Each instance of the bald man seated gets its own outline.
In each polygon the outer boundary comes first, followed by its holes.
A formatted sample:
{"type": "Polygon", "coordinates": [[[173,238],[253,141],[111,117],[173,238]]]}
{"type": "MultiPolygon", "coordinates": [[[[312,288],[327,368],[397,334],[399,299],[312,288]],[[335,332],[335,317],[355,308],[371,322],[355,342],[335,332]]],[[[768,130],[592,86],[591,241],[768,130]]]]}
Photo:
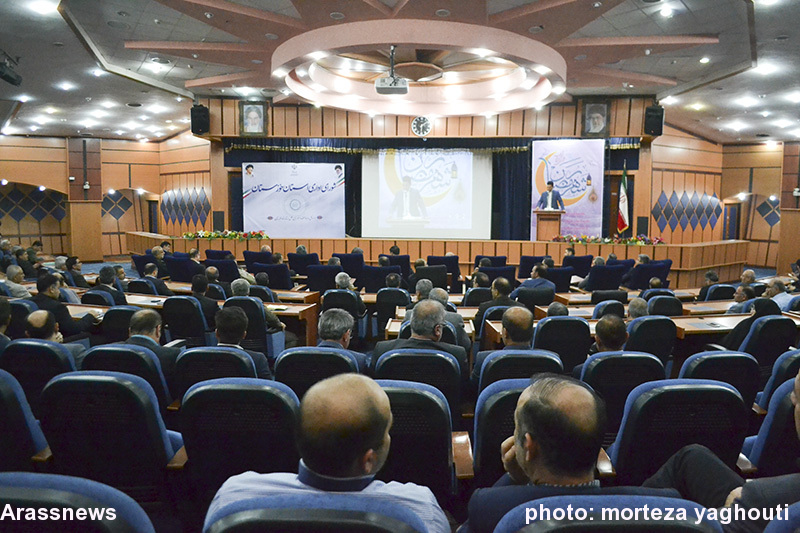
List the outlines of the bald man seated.
{"type": "Polygon", "coordinates": [[[52,312],[44,310],[37,310],[29,314],[26,320],[25,329],[27,337],[34,339],[40,339],[59,343],[69,350],[74,360],[77,369],[81,369],[81,365],[86,349],[82,344],[72,343],[63,343],[63,337],[59,330],[59,326],[52,312]]]}
{"type": "MultiPolygon", "coordinates": [[[[501,338],[504,345],[503,350],[530,350],[532,345],[534,316],[526,307],[511,307],[503,313],[502,322],[501,338]]],[[[470,378],[470,389],[473,393],[477,394],[483,363],[488,355],[497,350],[485,350],[477,353],[470,378]]]]}
{"type": "Polygon", "coordinates": [[[745,269],[740,278],[742,285],[750,285],[756,281],[756,276],[754,270],[750,269],[745,269]]]}
{"type": "Polygon", "coordinates": [[[229,478],[219,489],[210,506],[207,517],[240,500],[272,495],[303,494],[312,495],[319,492],[351,493],[374,497],[376,502],[383,501],[398,504],[408,508],[423,520],[431,533],[450,533],[451,529],[444,513],[429,488],[410,483],[384,482],[373,479],[386,460],[390,445],[389,431],[392,423],[392,415],[388,396],[373,380],[358,374],[340,374],[317,383],[308,390],[301,402],[299,427],[297,442],[301,457],[298,474],[286,473],[259,474],[251,471],[229,478]]]}

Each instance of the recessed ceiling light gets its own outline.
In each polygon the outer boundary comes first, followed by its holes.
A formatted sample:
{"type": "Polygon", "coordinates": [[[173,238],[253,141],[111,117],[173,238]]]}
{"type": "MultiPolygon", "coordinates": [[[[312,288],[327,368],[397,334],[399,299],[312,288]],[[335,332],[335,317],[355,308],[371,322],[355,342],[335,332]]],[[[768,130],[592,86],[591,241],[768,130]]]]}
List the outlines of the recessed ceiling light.
{"type": "Polygon", "coordinates": [[[743,96],[735,101],[736,104],[745,107],[750,107],[754,106],[758,104],[758,100],[750,96],[743,96]]]}
{"type": "Polygon", "coordinates": [[[786,119],[781,119],[774,121],[772,124],[780,128],[784,129],[792,125],[794,122],[790,120],[786,119]]]}
{"type": "Polygon", "coordinates": [[[697,111],[699,111],[705,108],[705,105],[699,102],[697,102],[688,106],[688,107],[697,111]]]}
{"type": "Polygon", "coordinates": [[[447,9],[437,9],[435,12],[436,16],[441,17],[446,17],[450,16],[451,12],[447,9]]]}
{"type": "Polygon", "coordinates": [[[207,19],[209,19],[213,18],[214,14],[210,12],[205,12],[204,15],[207,19]]]}
{"type": "Polygon", "coordinates": [[[603,5],[601,1],[596,1],[592,4],[593,8],[599,8],[603,5]]]}
{"type": "Polygon", "coordinates": [[[277,40],[279,36],[273,33],[267,33],[263,36],[267,39],[270,40],[277,40]]]}
{"type": "Polygon", "coordinates": [[[130,103],[126,103],[126,105],[127,107],[136,108],[142,107],[142,104],[137,102],[128,102],[130,103]]]}
{"type": "Polygon", "coordinates": [[[46,114],[53,114],[57,112],[57,109],[56,109],[52,107],[49,107],[44,110],[46,114]]]}
{"type": "Polygon", "coordinates": [[[769,117],[771,113],[770,111],[765,110],[760,113],[761,116],[767,118],[765,117],[769,117]]]}
{"type": "Polygon", "coordinates": [[[153,104],[147,108],[147,111],[151,113],[158,114],[163,112],[167,110],[167,108],[162,106],[158,104],[153,104]]]}
{"type": "Polygon", "coordinates": [[[786,97],[788,100],[794,103],[800,103],[800,91],[795,91],[795,92],[788,94],[786,97]]]}
{"type": "Polygon", "coordinates": [[[679,102],[679,100],[673,96],[670,95],[663,99],[658,102],[662,105],[671,105],[675,104],[679,102]]]}
{"type": "Polygon", "coordinates": [[[22,95],[18,97],[17,100],[24,103],[28,102],[31,98],[27,95],[22,95]]]}
{"type": "Polygon", "coordinates": [[[138,194],[141,195],[145,193],[145,190],[142,188],[138,188],[137,191],[138,194]]]}
{"type": "Polygon", "coordinates": [[[330,13],[330,18],[334,20],[341,20],[345,18],[345,16],[343,13],[336,11],[330,13]]]}
{"type": "Polygon", "coordinates": [[[149,120],[150,117],[146,115],[140,115],[138,118],[143,121],[149,120]]]}
{"type": "Polygon", "coordinates": [[[30,128],[29,129],[34,132],[38,130],[40,128],[37,126],[30,126],[30,128]]]}
{"type": "Polygon", "coordinates": [[[316,61],[323,58],[328,56],[329,54],[328,52],[324,51],[316,51],[311,53],[310,54],[309,52],[308,57],[316,61]]]}
{"type": "Polygon", "coordinates": [[[669,6],[663,6],[659,12],[662,17],[667,18],[671,18],[674,12],[674,10],[669,6]]]}
{"type": "Polygon", "coordinates": [[[740,201],[744,201],[747,197],[747,193],[743,192],[741,192],[736,195],[737,197],[740,201]]]}
{"type": "Polygon", "coordinates": [[[474,48],[476,49],[472,49],[472,53],[480,57],[487,57],[494,54],[494,52],[488,49],[482,48],[474,48]]]}
{"type": "Polygon", "coordinates": [[[57,1],[45,0],[38,0],[28,4],[29,8],[39,14],[44,15],[51,14],[57,11],[58,3],[57,1]]]}
{"type": "Polygon", "coordinates": [[[142,126],[138,123],[133,121],[130,121],[122,125],[122,127],[129,130],[133,130],[137,129],[142,126]]]}
{"type": "Polygon", "coordinates": [[[771,63],[761,63],[757,67],[753,69],[754,72],[764,76],[769,75],[774,73],[778,70],[777,66],[771,63]]]}
{"type": "Polygon", "coordinates": [[[275,76],[280,78],[285,76],[287,73],[286,69],[280,68],[275,70],[274,70],[272,74],[275,76]]]}
{"type": "Polygon", "coordinates": [[[58,86],[58,88],[65,91],[69,91],[75,88],[75,87],[72,83],[65,81],[66,82],[61,82],[58,86]]]}
{"type": "Polygon", "coordinates": [[[777,3],[778,0],[758,0],[758,4],[764,6],[771,6],[777,3]]]}
{"type": "Polygon", "coordinates": [[[702,64],[706,64],[710,62],[710,58],[708,57],[703,57],[698,61],[702,64]]]}
{"type": "Polygon", "coordinates": [[[107,112],[103,110],[95,110],[91,112],[90,111],[90,115],[96,118],[102,118],[108,115],[108,112],[107,112]]]}
{"type": "Polygon", "coordinates": [[[737,132],[742,130],[748,127],[747,124],[737,120],[732,122],[728,124],[728,128],[732,129],[737,132]]]}
{"type": "Polygon", "coordinates": [[[132,27],[128,24],[124,22],[112,20],[107,22],[107,25],[112,28],[117,29],[126,30],[131,28],[132,27]]]}
{"type": "Polygon", "coordinates": [[[164,65],[170,64],[172,62],[168,59],[156,56],[151,58],[150,61],[156,63],[164,65]]]}
{"type": "Polygon", "coordinates": [[[145,67],[146,68],[150,70],[154,73],[159,73],[167,69],[164,65],[157,63],[148,63],[144,65],[145,67]]]}
{"type": "Polygon", "coordinates": [[[257,59],[253,59],[252,58],[251,63],[256,64],[261,64],[264,62],[261,60],[257,59]]]}
{"type": "Polygon", "coordinates": [[[110,195],[114,195],[116,193],[115,189],[111,188],[108,189],[108,194],[110,195]]]}
{"type": "Polygon", "coordinates": [[[8,180],[7,179],[4,179],[0,180],[0,185],[2,185],[4,186],[8,184],[8,180]]]}
{"type": "Polygon", "coordinates": [[[557,85],[552,88],[552,93],[559,95],[565,93],[566,89],[566,87],[562,85],[557,85]]]}
{"type": "Polygon", "coordinates": [[[99,68],[97,69],[92,70],[92,74],[96,77],[100,77],[104,75],[105,73],[105,71],[99,68]]]}
{"type": "Polygon", "coordinates": [[[536,34],[541,32],[545,29],[543,25],[535,25],[530,27],[529,26],[528,32],[532,34],[536,34]]]}
{"type": "Polygon", "coordinates": [[[118,11],[117,14],[118,15],[122,17],[126,17],[129,16],[129,13],[125,11],[118,11]]]}
{"type": "Polygon", "coordinates": [[[38,188],[38,190],[43,192],[44,190],[45,192],[46,188],[44,185],[40,185],[38,188]]]}
{"type": "MultiPolygon", "coordinates": [[[[768,141],[764,144],[769,148],[774,148],[778,145],[776,141],[768,141]]],[[[770,201],[773,202],[777,201],[777,197],[774,195],[770,195],[769,198],[770,201]]]]}

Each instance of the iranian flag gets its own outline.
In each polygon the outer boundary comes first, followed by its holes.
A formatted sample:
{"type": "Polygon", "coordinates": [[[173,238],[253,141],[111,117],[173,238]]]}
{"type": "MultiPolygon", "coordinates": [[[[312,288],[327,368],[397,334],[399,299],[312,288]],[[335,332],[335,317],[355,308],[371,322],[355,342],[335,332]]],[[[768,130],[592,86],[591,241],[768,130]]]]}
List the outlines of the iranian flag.
{"type": "Polygon", "coordinates": [[[618,205],[618,213],[617,230],[620,234],[629,227],[628,203],[627,190],[627,175],[626,164],[624,164],[622,178],[620,183],[620,187],[618,205]]]}

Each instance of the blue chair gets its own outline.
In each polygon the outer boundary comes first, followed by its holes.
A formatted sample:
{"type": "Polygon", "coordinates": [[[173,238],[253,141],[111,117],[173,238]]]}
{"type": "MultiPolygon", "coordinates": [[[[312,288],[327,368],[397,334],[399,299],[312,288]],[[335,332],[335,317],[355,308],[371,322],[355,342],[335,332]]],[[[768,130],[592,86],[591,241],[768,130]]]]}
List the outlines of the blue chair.
{"type": "Polygon", "coordinates": [[[283,330],[270,331],[267,327],[265,307],[262,301],[258,298],[250,296],[235,296],[227,299],[222,308],[239,307],[244,311],[248,319],[248,325],[245,338],[238,343],[245,349],[264,353],[272,363],[285,348],[285,334],[283,330]]]}
{"type": "Polygon", "coordinates": [[[390,266],[400,266],[403,278],[408,279],[411,274],[410,255],[392,255],[380,254],[380,256],[384,256],[388,258],[390,266]]]}
{"type": "Polygon", "coordinates": [[[488,258],[491,262],[493,267],[501,267],[506,266],[507,256],[495,256],[479,255],[475,255],[474,268],[478,268],[481,259],[488,258]]]}
{"type": "Polygon", "coordinates": [[[493,306],[486,309],[483,319],[478,329],[478,336],[476,339],[477,346],[474,347],[473,353],[477,353],[477,349],[481,344],[484,337],[485,324],[487,320],[498,320],[502,319],[502,315],[509,306],[493,306]]]}
{"type": "Polygon", "coordinates": [[[474,487],[482,487],[491,486],[505,473],[499,453],[501,443],[509,436],[514,434],[515,428],[514,413],[520,393],[530,385],[530,379],[504,379],[490,384],[480,392],[475,408],[473,442],[474,487]]]}
{"type": "Polygon", "coordinates": [[[167,267],[171,281],[180,282],[191,282],[195,271],[194,262],[190,259],[188,257],[182,258],[171,256],[165,256],[164,261],[167,267]]]}
{"type": "Polygon", "coordinates": [[[752,406],[760,386],[760,374],[758,362],[754,357],[746,353],[731,351],[707,351],[691,355],[683,364],[677,378],[690,379],[707,379],[725,382],[735,387],[739,392],[746,407],[752,406]]]}
{"type": "MultiPolygon", "coordinates": [[[[81,510],[114,510],[114,520],[110,519],[108,514],[104,513],[102,518],[90,518],[81,522],[80,531],[88,533],[156,533],[147,513],[131,498],[122,492],[107,485],[86,479],[52,474],[15,472],[0,474],[0,500],[16,509],[36,509],[39,515],[57,510],[72,509],[76,514],[81,510]]],[[[77,523],[58,520],[36,521],[35,530],[39,533],[59,533],[70,530],[77,523]]],[[[32,529],[30,524],[24,521],[4,523],[3,530],[8,533],[21,533],[32,529]]]]}
{"type": "Polygon", "coordinates": [[[306,274],[308,278],[306,281],[307,288],[311,291],[324,292],[328,290],[336,288],[335,278],[339,273],[343,271],[341,266],[335,265],[309,265],[306,269],[306,274]]]}
{"type": "Polygon", "coordinates": [[[316,383],[332,376],[344,373],[358,373],[358,362],[348,350],[328,347],[299,347],[285,350],[279,355],[275,364],[275,380],[285,384],[292,389],[300,399],[308,389],[316,383]]]}
{"type": "Polygon", "coordinates": [[[299,418],[299,399],[289,387],[278,382],[249,378],[222,378],[196,383],[187,390],[182,400],[180,419],[183,439],[190,461],[187,466],[187,473],[202,495],[202,506],[206,507],[217,490],[230,476],[249,471],[262,473],[279,472],[296,472],[299,456],[295,443],[295,435],[299,418]],[[229,449],[232,453],[219,453],[229,449]]]}
{"type": "MultiPolygon", "coordinates": [[[[307,275],[307,269],[309,266],[320,265],[319,255],[316,253],[299,254],[293,253],[288,253],[287,256],[290,268],[298,275],[307,275]]],[[[266,261],[257,261],[263,263],[266,261]]]]}
{"type": "Polygon", "coordinates": [[[519,505],[507,513],[496,526],[494,533],[540,533],[562,531],[600,531],[604,532],[645,531],[649,533],[673,533],[677,532],[692,533],[722,533],[723,529],[717,520],[709,519],[705,508],[699,504],[678,498],[644,495],[590,494],[592,495],[567,495],[542,498],[532,502],[519,505]],[[632,509],[661,510],[661,518],[669,513],[673,520],[654,519],[652,514],[646,517],[644,513],[631,517],[626,514],[632,509]],[[584,518],[567,520],[564,511],[569,507],[586,511],[584,518]],[[537,513],[545,513],[545,517],[538,516],[532,521],[529,510],[532,506],[537,513]],[[677,518],[679,511],[688,518],[682,520],[677,518]],[[698,522],[697,516],[705,517],[698,522]],[[563,518],[552,518],[559,515],[563,518]]]}
{"type": "Polygon", "coordinates": [[[586,290],[590,292],[597,290],[617,290],[620,286],[624,273],[624,269],[621,265],[611,266],[604,265],[600,266],[592,266],[588,276],[588,280],[586,290]]]}
{"type": "Polygon", "coordinates": [[[789,302],[787,308],[788,311],[797,311],[800,307],[800,295],[796,296],[794,296],[789,302]]]}
{"type": "Polygon", "coordinates": [[[754,282],[750,284],[750,286],[753,290],[755,294],[755,297],[761,297],[765,291],[766,289],[766,284],[764,283],[758,282],[754,282]]]}
{"type": "Polygon", "coordinates": [[[648,300],[648,314],[651,315],[676,316],[683,316],[683,307],[681,301],[677,298],[673,296],[654,296],[648,300]]]}
{"type": "Polygon", "coordinates": [[[226,256],[233,252],[224,250],[207,249],[205,250],[206,260],[224,260],[226,256]]]}
{"type": "Polygon", "coordinates": [[[4,282],[0,282],[0,295],[7,297],[12,297],[8,287],[6,283],[4,282]]]}
{"type": "Polygon", "coordinates": [[[512,266],[504,266],[500,267],[481,267],[477,270],[486,274],[489,278],[490,282],[492,282],[499,277],[504,277],[514,286],[516,281],[515,274],[515,268],[512,266]]]}
{"type": "Polygon", "coordinates": [[[636,290],[644,290],[649,288],[649,280],[653,277],[659,277],[659,275],[663,273],[663,265],[655,264],[654,263],[640,264],[634,267],[630,272],[631,276],[626,285],[628,288],[636,290]]]}
{"type": "Polygon", "coordinates": [[[775,389],[787,380],[794,378],[800,371],[800,350],[792,350],[784,353],[775,361],[771,375],[762,392],[757,393],[755,403],[764,410],[766,410],[772,395],[775,389]]]}
{"type": "Polygon", "coordinates": [[[356,253],[333,253],[332,256],[340,258],[342,269],[352,277],[358,279],[361,275],[362,269],[364,265],[364,255],[356,253]]]}
{"type": "Polygon", "coordinates": [[[624,273],[626,274],[634,267],[635,263],[635,259],[625,259],[623,260],[610,260],[605,263],[609,266],[622,265],[624,269],[624,273]]]}
{"type": "Polygon", "coordinates": [[[491,288],[485,287],[475,287],[471,288],[468,288],[463,298],[462,306],[467,307],[476,307],[485,302],[492,300],[491,288]]]}
{"type": "Polygon", "coordinates": [[[478,390],[481,391],[493,383],[500,380],[524,378],[529,379],[536,373],[563,373],[564,369],[561,361],[557,354],[546,350],[532,349],[526,350],[522,349],[518,350],[505,349],[495,351],[487,355],[481,367],[478,390]]]}
{"type": "Polygon", "coordinates": [[[362,274],[361,279],[357,280],[360,287],[363,287],[367,293],[376,293],[386,286],[385,280],[388,275],[392,273],[401,274],[401,268],[397,266],[378,267],[365,265],[362,270],[362,274]]]}
{"type": "Polygon", "coordinates": [[[429,266],[444,265],[447,267],[447,272],[450,276],[450,293],[462,293],[462,282],[460,281],[461,273],[459,263],[459,259],[458,255],[440,256],[429,255],[427,258],[427,263],[429,266]]]}
{"type": "Polygon", "coordinates": [[[765,385],[771,374],[773,366],[778,357],[794,345],[797,335],[797,329],[792,319],[781,316],[763,316],[754,321],[748,334],[738,348],[738,351],[747,353],[755,357],[759,364],[761,377],[760,385],[765,385]]]}
{"type": "Polygon", "coordinates": [[[267,287],[255,285],[250,286],[249,294],[252,296],[257,297],[266,303],[272,303],[279,302],[278,297],[267,287]]]}
{"type": "Polygon", "coordinates": [[[726,300],[732,300],[736,291],[736,287],[730,284],[715,284],[710,286],[707,292],[705,301],[726,300]]]}
{"type": "MultiPolygon", "coordinates": [[[[454,325],[449,322],[444,322],[443,327],[442,334],[440,342],[456,345],[458,345],[457,336],[454,325]]],[[[407,339],[411,337],[411,324],[409,320],[405,320],[401,325],[398,336],[401,339],[407,339]]]]}
{"type": "Polygon", "coordinates": [[[747,410],[738,391],[729,384],[711,380],[672,379],[647,382],[633,389],[627,398],[617,440],[606,450],[617,472],[618,485],[639,485],[650,476],[676,452],[688,444],[700,444],[708,448],[727,465],[733,469],[745,438],[748,423],[747,410]]]}
{"type": "Polygon", "coordinates": [[[21,385],[12,375],[4,370],[0,370],[0,472],[17,471],[29,471],[33,469],[32,457],[47,449],[48,444],[32,412],[21,385]]]}
{"type": "Polygon", "coordinates": [[[550,281],[554,283],[556,287],[556,292],[569,292],[570,288],[571,278],[575,275],[575,271],[573,267],[569,266],[570,267],[552,268],[548,268],[545,277],[550,281]]]}
{"type": "Polygon", "coordinates": [[[417,533],[427,531],[427,526],[422,519],[401,503],[377,498],[368,494],[325,492],[320,491],[306,494],[286,494],[239,500],[216,510],[206,516],[203,533],[232,533],[240,531],[352,531],[362,533],[417,533]]]}
{"type": "Polygon", "coordinates": [[[566,372],[585,361],[592,343],[589,325],[585,319],[579,317],[561,316],[543,318],[537,324],[534,331],[533,348],[549,350],[558,354],[566,372]]]}
{"type": "Polygon", "coordinates": [[[293,288],[294,284],[290,275],[288,266],[285,264],[268,264],[254,263],[251,269],[249,269],[251,274],[255,275],[259,272],[264,272],[268,274],[269,278],[268,288],[275,290],[289,290],[293,288]]]}
{"type": "Polygon", "coordinates": [[[113,296],[108,292],[100,290],[90,290],[81,295],[81,303],[88,305],[108,306],[110,307],[116,305],[113,296]]]}
{"type": "Polygon", "coordinates": [[[651,265],[652,264],[658,267],[655,276],[660,279],[664,288],[669,288],[669,282],[668,277],[670,273],[673,262],[671,259],[664,259],[662,260],[651,261],[651,265]]]}
{"type": "Polygon", "coordinates": [[[19,339],[26,338],[25,328],[28,315],[33,311],[38,310],[38,306],[30,300],[19,299],[21,300],[10,300],[11,310],[11,320],[6,333],[11,339],[19,339]]]}
{"type": "Polygon", "coordinates": [[[598,290],[591,293],[590,304],[595,305],[605,301],[612,300],[618,301],[623,304],[627,304],[628,300],[628,292],[624,290],[598,290]]]}
{"type": "Polygon", "coordinates": [[[231,282],[241,277],[239,271],[238,266],[235,260],[225,259],[218,260],[212,259],[207,259],[205,263],[207,267],[216,267],[219,272],[219,280],[225,282],[231,282]]]}
{"type": "MultiPolygon", "coordinates": [[[[593,255],[584,255],[582,256],[564,256],[562,262],[562,267],[573,267],[575,270],[575,275],[584,278],[588,275],[592,267],[593,255]]],[[[617,288],[618,286],[611,288],[617,288]]]]}
{"type": "Polygon", "coordinates": [[[157,295],[158,293],[157,289],[154,284],[152,280],[146,277],[142,277],[144,278],[130,280],[128,286],[128,292],[138,294],[153,295],[157,295]]]}
{"type": "Polygon", "coordinates": [[[173,296],[166,299],[163,304],[162,313],[166,327],[167,338],[171,341],[177,339],[186,339],[188,347],[216,345],[215,335],[210,330],[198,300],[190,296],[173,296]]]}
{"type": "Polygon", "coordinates": [[[596,305],[593,311],[592,319],[598,319],[608,314],[612,314],[624,319],[626,314],[624,305],[618,301],[614,300],[606,300],[596,305]]]}
{"type": "Polygon", "coordinates": [[[643,316],[633,320],[627,325],[628,339],[625,345],[625,350],[649,353],[659,358],[666,368],[670,359],[677,337],[677,328],[674,322],[666,316],[643,316]]]}
{"type": "Polygon", "coordinates": [[[531,272],[534,266],[539,263],[543,263],[546,256],[530,256],[522,255],[520,258],[517,277],[520,279],[526,279],[531,277],[531,272]]]}
{"type": "Polygon", "coordinates": [[[213,346],[214,347],[198,347],[189,349],[181,353],[176,361],[175,376],[175,386],[178,398],[182,398],[190,387],[197,383],[213,379],[228,378],[257,378],[255,365],[249,354],[238,348],[213,346]]]}
{"type": "Polygon", "coordinates": [[[517,290],[516,300],[524,305],[533,313],[535,314],[535,306],[548,306],[555,300],[555,293],[553,289],[549,287],[538,287],[534,288],[520,287],[517,290]]]}
{"type": "Polygon", "coordinates": [[[40,423],[53,453],[52,467],[56,473],[81,477],[108,484],[117,488],[143,504],[168,504],[172,501],[166,475],[167,467],[183,444],[180,434],[166,429],[158,408],[157,398],[149,384],[140,377],[125,373],[96,371],[81,371],[56,376],[42,390],[40,423]]]}
{"type": "Polygon", "coordinates": [[[375,327],[374,331],[380,336],[382,336],[388,320],[395,316],[397,307],[407,307],[411,302],[411,296],[405,289],[397,288],[383,288],[377,291],[376,298],[376,308],[375,327]]]}
{"type": "MultiPolygon", "coordinates": [[[[149,254],[141,255],[132,254],[131,258],[138,273],[141,278],[146,277],[144,272],[145,266],[149,263],[155,263],[155,257],[149,254]]],[[[74,287],[74,280],[72,285],[74,287]]]]}
{"type": "Polygon", "coordinates": [[[675,296],[674,291],[669,289],[659,288],[653,289],[647,289],[641,292],[639,296],[647,301],[656,296],[675,296]]]}
{"type": "Polygon", "coordinates": [[[215,283],[209,283],[206,292],[206,297],[217,300],[226,300],[228,296],[227,295],[222,285],[215,283]]]}
{"type": "Polygon", "coordinates": [[[770,400],[766,416],[756,436],[750,436],[746,438],[743,445],[742,452],[758,470],[758,477],[772,477],[797,472],[797,462],[800,457],[800,441],[798,440],[794,417],[794,406],[791,399],[794,386],[794,379],[789,379],[778,387],[773,394],[770,400]]]}
{"type": "Polygon", "coordinates": [[[25,393],[26,398],[34,414],[39,415],[40,396],[43,388],[52,378],[61,374],[76,371],[76,365],[73,357],[69,350],[61,344],[51,341],[36,339],[18,339],[9,343],[0,355],[0,368],[8,372],[16,378],[25,393]]]}
{"type": "MultiPolygon", "coordinates": [[[[430,280],[434,287],[446,290],[448,289],[448,280],[447,267],[444,265],[437,265],[433,266],[421,266],[416,268],[414,276],[416,283],[422,279],[426,279],[430,280]]],[[[416,287],[410,287],[413,291],[416,287]]]]}
{"type": "Polygon", "coordinates": [[[795,533],[800,526],[800,503],[796,503],[789,506],[786,520],[771,520],[764,530],[764,533],[795,533]]]}
{"type": "Polygon", "coordinates": [[[343,309],[351,314],[355,318],[357,330],[352,333],[363,339],[367,333],[368,325],[366,314],[359,314],[357,294],[347,289],[332,289],[327,291],[323,294],[322,305],[323,312],[329,309],[334,308],[343,309]]]}
{"type": "MultiPolygon", "coordinates": [[[[255,263],[270,264],[272,263],[272,252],[256,252],[245,250],[243,252],[243,256],[245,267],[248,272],[251,272],[251,268],[255,263]]],[[[296,269],[292,267],[292,269],[296,271],[296,269]]],[[[290,256],[293,254],[287,254],[290,256]]]]}
{"type": "Polygon", "coordinates": [[[71,272],[64,270],[58,272],[64,277],[64,278],[66,282],[70,287],[74,287],[76,286],[72,275],[71,272]]]}

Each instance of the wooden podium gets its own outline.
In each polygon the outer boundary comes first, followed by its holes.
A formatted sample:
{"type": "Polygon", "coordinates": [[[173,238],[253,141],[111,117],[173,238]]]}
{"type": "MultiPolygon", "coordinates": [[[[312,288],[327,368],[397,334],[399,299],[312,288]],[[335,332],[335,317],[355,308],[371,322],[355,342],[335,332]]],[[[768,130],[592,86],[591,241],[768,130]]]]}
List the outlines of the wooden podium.
{"type": "Polygon", "coordinates": [[[534,210],[533,213],[536,218],[536,226],[537,230],[536,241],[550,241],[556,236],[561,234],[561,217],[565,212],[562,210],[534,210]]]}

